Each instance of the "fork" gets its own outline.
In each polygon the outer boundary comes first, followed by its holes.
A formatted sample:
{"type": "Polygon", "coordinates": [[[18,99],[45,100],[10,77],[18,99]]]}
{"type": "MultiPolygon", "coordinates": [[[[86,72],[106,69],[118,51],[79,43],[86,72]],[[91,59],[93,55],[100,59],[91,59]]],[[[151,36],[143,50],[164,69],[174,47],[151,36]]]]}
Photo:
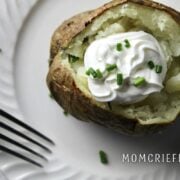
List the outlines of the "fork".
{"type": "MultiPolygon", "coordinates": [[[[7,120],[16,124],[16,125],[37,136],[44,140],[46,142],[53,146],[56,144],[52,141],[52,140],[36,130],[27,124],[26,124],[20,120],[14,117],[8,113],[1,109],[0,110],[0,116],[4,117],[7,120]]],[[[29,136],[24,134],[24,133],[12,127],[8,124],[0,121],[0,127],[6,130],[7,131],[12,133],[18,136],[35,145],[50,154],[52,153],[51,149],[42,143],[41,143],[29,136]]],[[[28,153],[32,154],[36,157],[38,157],[46,161],[48,161],[48,160],[45,156],[34,150],[17,141],[5,135],[0,132],[0,139],[2,139],[4,141],[16,146],[17,147],[28,152],[28,153]]],[[[30,163],[39,167],[43,167],[43,165],[38,162],[37,161],[22,154],[14,150],[7,147],[8,146],[2,145],[0,143],[0,150],[17,157],[30,163]]]]}

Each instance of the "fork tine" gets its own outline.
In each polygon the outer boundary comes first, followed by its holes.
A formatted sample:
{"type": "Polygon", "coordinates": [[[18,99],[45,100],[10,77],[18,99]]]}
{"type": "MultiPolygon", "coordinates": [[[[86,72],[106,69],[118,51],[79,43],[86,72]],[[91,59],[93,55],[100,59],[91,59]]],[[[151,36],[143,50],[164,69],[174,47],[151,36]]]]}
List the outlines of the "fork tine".
{"type": "Polygon", "coordinates": [[[6,118],[10,121],[15,123],[24,128],[35,134],[39,136],[53,145],[55,145],[55,143],[50,139],[44,135],[28,125],[19,120],[8,113],[1,109],[0,110],[0,115],[6,118]]]}
{"type": "Polygon", "coordinates": [[[52,153],[52,151],[47,147],[33,139],[27,136],[20,132],[15,129],[14,129],[8,125],[2,122],[0,122],[0,127],[2,127],[7,130],[25,139],[37,145],[48,152],[48,153],[52,153]]]}
{"type": "Polygon", "coordinates": [[[1,139],[10,143],[17,146],[18,147],[19,147],[39,157],[41,157],[39,158],[46,160],[44,161],[48,161],[47,158],[46,158],[42,155],[31,149],[27,147],[12,139],[2,134],[0,134],[0,139],[1,139]]]}
{"type": "Polygon", "coordinates": [[[23,155],[22,155],[19,153],[8,148],[4,146],[0,145],[0,150],[1,150],[7,153],[17,157],[26,161],[35,165],[39,167],[43,167],[41,164],[23,155]]]}

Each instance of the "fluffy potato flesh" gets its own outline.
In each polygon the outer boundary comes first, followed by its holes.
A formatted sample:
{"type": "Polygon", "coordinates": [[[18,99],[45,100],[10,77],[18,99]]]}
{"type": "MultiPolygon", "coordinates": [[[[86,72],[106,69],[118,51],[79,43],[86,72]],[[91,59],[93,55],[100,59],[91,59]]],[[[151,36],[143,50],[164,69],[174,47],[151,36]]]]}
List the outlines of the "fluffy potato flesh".
{"type": "MultiPolygon", "coordinates": [[[[158,40],[162,47],[166,56],[165,60],[168,65],[169,71],[174,71],[174,66],[171,67],[173,61],[177,61],[176,66],[176,70],[178,75],[172,76],[174,75],[169,76],[164,84],[166,85],[166,89],[164,89],[161,93],[157,93],[149,96],[146,100],[140,103],[126,106],[111,104],[113,111],[133,120],[135,116],[142,124],[157,123],[163,123],[173,121],[180,112],[180,43],[180,25],[169,15],[165,12],[151,8],[145,7],[132,3],[128,3],[121,6],[116,7],[108,10],[100,16],[95,19],[86,29],[75,38],[73,40],[66,51],[67,54],[70,54],[80,58],[80,62],[75,63],[70,65],[74,70],[76,78],[76,83],[81,90],[89,97],[93,98],[90,93],[88,89],[87,82],[87,78],[85,75],[85,71],[83,61],[83,56],[85,51],[89,44],[95,40],[114,34],[123,32],[136,31],[142,30],[147,32],[153,35],[158,40]]],[[[63,60],[68,61],[68,58],[63,60]]],[[[102,103],[97,103],[101,106],[102,103]]]]}

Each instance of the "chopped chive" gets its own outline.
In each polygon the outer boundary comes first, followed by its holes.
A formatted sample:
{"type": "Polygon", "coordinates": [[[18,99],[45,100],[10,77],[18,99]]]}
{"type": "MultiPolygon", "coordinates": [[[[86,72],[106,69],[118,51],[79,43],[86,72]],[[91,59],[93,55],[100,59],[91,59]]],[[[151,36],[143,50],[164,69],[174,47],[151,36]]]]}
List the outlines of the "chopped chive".
{"type": "Polygon", "coordinates": [[[156,65],[155,69],[156,73],[161,73],[162,71],[162,66],[160,65],[156,65]]]}
{"type": "Polygon", "coordinates": [[[96,71],[92,69],[91,74],[93,77],[94,78],[98,77],[97,76],[97,72],[96,71]]]}
{"type": "Polygon", "coordinates": [[[103,77],[103,76],[100,70],[98,68],[96,71],[97,75],[97,79],[98,77],[99,79],[103,77]]]}
{"type": "Polygon", "coordinates": [[[90,68],[86,71],[86,75],[90,76],[91,72],[90,68]]]}
{"type": "Polygon", "coordinates": [[[109,72],[115,69],[117,69],[117,65],[115,64],[109,64],[108,66],[107,64],[106,70],[109,72]]]}
{"type": "Polygon", "coordinates": [[[74,63],[79,60],[79,57],[74,56],[69,54],[68,56],[69,60],[70,63],[74,63]]]}
{"type": "Polygon", "coordinates": [[[123,74],[119,73],[117,75],[117,83],[118,85],[122,85],[123,81],[123,74]]]}
{"type": "Polygon", "coordinates": [[[117,51],[122,51],[123,48],[121,43],[118,43],[116,47],[117,51]]]}
{"type": "Polygon", "coordinates": [[[91,73],[89,68],[86,72],[86,75],[90,76],[91,73]]]}
{"type": "Polygon", "coordinates": [[[102,164],[108,164],[108,160],[107,155],[104,151],[100,150],[99,152],[100,160],[102,164]]]}
{"type": "Polygon", "coordinates": [[[90,68],[86,71],[86,75],[90,76],[91,74],[93,77],[94,78],[98,78],[99,79],[103,77],[103,76],[102,72],[98,69],[96,71],[92,68],[90,68]]]}
{"type": "Polygon", "coordinates": [[[136,78],[135,78],[133,82],[134,86],[139,87],[145,84],[146,82],[145,78],[143,77],[138,77],[136,78]]]}
{"type": "Polygon", "coordinates": [[[155,65],[154,65],[153,61],[149,61],[148,64],[148,65],[150,69],[154,69],[155,65]]]}
{"type": "Polygon", "coordinates": [[[130,40],[125,39],[124,42],[125,42],[125,46],[126,48],[130,48],[131,46],[130,42],[128,41],[130,40]]]}
{"type": "Polygon", "coordinates": [[[86,73],[88,76],[92,75],[94,79],[95,78],[97,77],[97,72],[92,68],[89,68],[86,72],[86,73]]]}
{"type": "Polygon", "coordinates": [[[68,116],[68,112],[66,111],[63,112],[65,116],[68,116]]]}

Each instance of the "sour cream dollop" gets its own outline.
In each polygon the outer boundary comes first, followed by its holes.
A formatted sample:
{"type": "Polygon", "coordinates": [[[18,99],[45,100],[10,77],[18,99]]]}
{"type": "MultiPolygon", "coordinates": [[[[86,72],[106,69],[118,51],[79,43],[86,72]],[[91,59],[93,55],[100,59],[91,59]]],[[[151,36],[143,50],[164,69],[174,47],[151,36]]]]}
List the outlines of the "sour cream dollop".
{"type": "Polygon", "coordinates": [[[130,32],[113,35],[107,37],[102,39],[96,40],[90,44],[85,53],[84,60],[86,70],[88,71],[90,68],[94,70],[98,70],[102,73],[100,78],[96,78],[89,74],[88,79],[88,86],[90,91],[97,101],[104,102],[115,102],[119,104],[130,104],[135,103],[141,101],[145,98],[152,93],[156,92],[160,92],[163,87],[163,83],[167,70],[167,64],[165,60],[165,56],[157,40],[150,34],[141,31],[137,32],[130,32]],[[111,70],[112,71],[107,71],[107,67],[112,66],[117,67],[111,70]],[[121,81],[119,84],[117,78],[118,73],[121,75],[121,81]]]}

